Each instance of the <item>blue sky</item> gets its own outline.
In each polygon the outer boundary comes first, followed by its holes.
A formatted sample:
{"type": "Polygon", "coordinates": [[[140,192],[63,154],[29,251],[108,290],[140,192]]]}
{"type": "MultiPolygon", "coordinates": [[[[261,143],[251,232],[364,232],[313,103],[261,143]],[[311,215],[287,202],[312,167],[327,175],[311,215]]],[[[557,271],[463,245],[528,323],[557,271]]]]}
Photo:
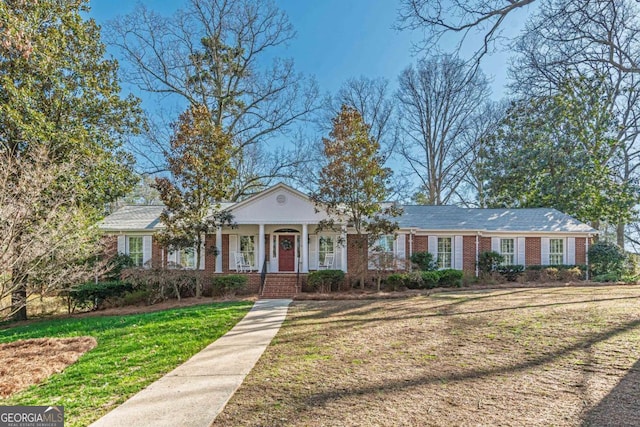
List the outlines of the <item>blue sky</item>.
{"type": "MultiPolygon", "coordinates": [[[[396,19],[399,2],[395,0],[276,0],[276,4],[286,12],[297,33],[297,37],[278,55],[294,59],[298,71],[315,76],[323,93],[334,93],[347,78],[362,76],[387,78],[391,82],[392,88],[396,87],[397,78],[401,71],[417,59],[412,49],[412,42],[420,41],[420,34],[391,29],[396,19]]],[[[90,0],[91,16],[100,24],[133,10],[135,3],[129,0],[90,0]]],[[[504,95],[508,55],[503,53],[486,58],[482,65],[483,70],[493,81],[493,98],[498,99],[504,95]]],[[[170,14],[183,4],[185,0],[148,0],[143,3],[163,14],[170,14]]],[[[509,20],[506,30],[511,33],[517,32],[526,16],[526,11],[509,20]]]]}

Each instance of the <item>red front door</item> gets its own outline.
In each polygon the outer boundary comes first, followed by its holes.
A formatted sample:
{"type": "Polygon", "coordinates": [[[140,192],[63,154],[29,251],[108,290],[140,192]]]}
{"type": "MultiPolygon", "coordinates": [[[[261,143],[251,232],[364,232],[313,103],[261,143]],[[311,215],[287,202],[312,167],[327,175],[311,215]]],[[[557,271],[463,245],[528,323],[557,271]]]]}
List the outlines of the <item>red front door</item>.
{"type": "Polygon", "coordinates": [[[280,272],[291,272],[295,271],[295,256],[296,252],[295,239],[295,235],[278,235],[278,267],[280,272]]]}

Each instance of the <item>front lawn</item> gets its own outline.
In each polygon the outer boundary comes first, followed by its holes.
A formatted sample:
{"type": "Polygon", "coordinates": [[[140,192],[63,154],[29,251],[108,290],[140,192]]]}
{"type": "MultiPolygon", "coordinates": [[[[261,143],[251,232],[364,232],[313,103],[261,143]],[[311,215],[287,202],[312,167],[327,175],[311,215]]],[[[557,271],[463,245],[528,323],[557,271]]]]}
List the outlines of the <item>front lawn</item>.
{"type": "Polygon", "coordinates": [[[399,300],[305,301],[293,302],[283,327],[214,424],[218,426],[265,425],[294,426],[379,426],[524,425],[529,426],[636,425],[640,419],[640,292],[639,286],[610,286],[606,287],[568,287],[450,292],[399,300]]]}
{"type": "Polygon", "coordinates": [[[135,315],[118,316],[70,318],[39,322],[0,331],[0,344],[29,338],[89,336],[96,338],[98,345],[61,373],[53,376],[43,384],[29,388],[6,399],[0,399],[0,405],[62,405],[65,409],[65,426],[86,426],[143,388],[186,360],[233,327],[248,311],[253,304],[249,302],[210,304],[135,315]]]}

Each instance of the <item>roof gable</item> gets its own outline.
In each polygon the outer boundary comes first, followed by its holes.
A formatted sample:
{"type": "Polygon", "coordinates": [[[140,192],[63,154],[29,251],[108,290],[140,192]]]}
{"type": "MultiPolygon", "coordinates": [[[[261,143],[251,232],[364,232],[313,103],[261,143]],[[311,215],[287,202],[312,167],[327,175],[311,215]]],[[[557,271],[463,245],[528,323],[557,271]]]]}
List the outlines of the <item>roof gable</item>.
{"type": "Polygon", "coordinates": [[[307,195],[283,183],[279,183],[272,187],[245,200],[231,207],[229,210],[232,214],[236,223],[241,224],[270,223],[278,224],[297,223],[316,223],[321,220],[326,218],[326,214],[321,212],[317,212],[314,204],[307,195]]]}

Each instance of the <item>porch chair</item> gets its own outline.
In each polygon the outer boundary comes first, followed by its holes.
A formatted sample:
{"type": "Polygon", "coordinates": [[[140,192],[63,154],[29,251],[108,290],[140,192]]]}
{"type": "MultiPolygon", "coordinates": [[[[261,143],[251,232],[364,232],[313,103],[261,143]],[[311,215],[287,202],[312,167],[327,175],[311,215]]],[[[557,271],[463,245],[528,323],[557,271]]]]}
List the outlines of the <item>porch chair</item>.
{"type": "Polygon", "coordinates": [[[251,265],[246,261],[243,253],[241,252],[233,252],[235,261],[236,269],[237,272],[250,272],[251,270],[251,265]]]}
{"type": "Polygon", "coordinates": [[[326,254],[325,257],[324,262],[319,264],[318,269],[320,270],[324,270],[333,269],[334,259],[335,255],[332,253],[328,254],[326,254]]]}

